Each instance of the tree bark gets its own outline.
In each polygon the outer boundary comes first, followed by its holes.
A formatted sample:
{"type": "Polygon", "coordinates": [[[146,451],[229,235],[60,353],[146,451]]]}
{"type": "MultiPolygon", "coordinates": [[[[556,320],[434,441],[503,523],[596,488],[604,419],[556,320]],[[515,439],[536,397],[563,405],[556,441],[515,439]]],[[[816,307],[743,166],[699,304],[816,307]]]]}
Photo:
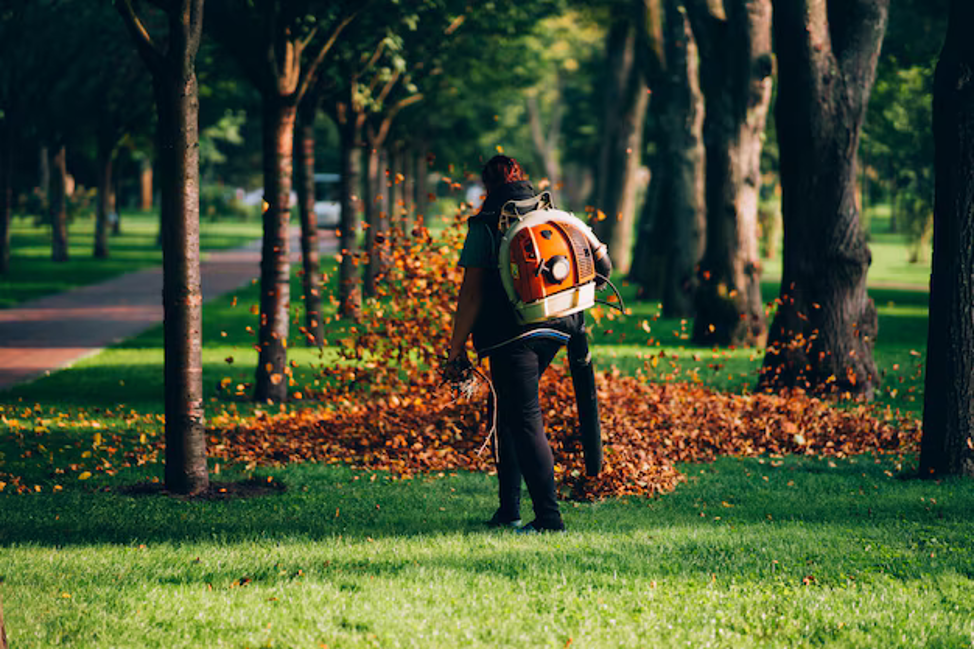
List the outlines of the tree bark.
{"type": "Polygon", "coordinates": [[[889,0],[774,0],[774,26],[780,74],[775,118],[779,142],[784,241],[781,291],[758,387],[764,389],[799,387],[821,394],[857,395],[871,398],[879,379],[872,352],[878,327],[876,308],[867,293],[866,281],[871,255],[862,232],[856,202],[856,152],[887,19],[889,0]]]}
{"type": "Polygon", "coordinates": [[[702,129],[704,114],[703,98],[699,85],[697,60],[698,53],[689,22],[675,0],[667,0],[660,15],[661,50],[665,55],[648,77],[653,92],[650,109],[657,117],[657,153],[654,158],[650,188],[643,206],[630,278],[640,285],[642,297],[661,299],[665,317],[688,318],[693,316],[698,264],[703,254],[705,238],[704,153],[702,129]]]}
{"type": "Polygon", "coordinates": [[[67,186],[66,149],[64,145],[59,145],[53,157],[54,177],[51,205],[52,245],[52,260],[56,262],[67,262],[69,258],[67,220],[67,186]]]}
{"type": "Polygon", "coordinates": [[[934,239],[929,307],[928,339],[920,465],[920,476],[960,475],[974,478],[974,251],[970,246],[974,229],[974,50],[974,42],[968,34],[969,25],[974,24],[974,6],[965,0],[952,0],[947,36],[935,74],[934,90],[935,186],[934,239]]]}
{"type": "Polygon", "coordinates": [[[50,155],[49,150],[46,144],[39,145],[39,191],[42,205],[45,210],[49,204],[51,182],[50,159],[50,155]]]}
{"type": "Polygon", "coordinates": [[[157,144],[161,197],[160,233],[163,247],[164,362],[165,398],[165,483],[168,491],[178,494],[197,494],[209,488],[204,418],[201,355],[202,301],[199,246],[199,92],[195,70],[195,62],[202,30],[203,0],[175,0],[167,6],[168,34],[164,50],[157,45],[145,29],[130,0],[119,0],[116,6],[124,19],[139,52],[152,74],[157,114],[157,144]]]}
{"type": "Polygon", "coordinates": [[[317,111],[317,101],[313,106],[299,111],[297,132],[299,141],[296,158],[297,168],[296,180],[301,228],[301,239],[303,274],[302,278],[305,308],[305,324],[303,332],[308,345],[322,347],[324,337],[322,295],[317,226],[317,218],[315,212],[315,188],[314,177],[315,157],[314,153],[315,145],[314,119],[317,111]]]}
{"type": "Polygon", "coordinates": [[[405,146],[403,153],[403,171],[404,177],[402,189],[403,212],[407,217],[414,214],[415,189],[417,156],[414,148],[411,143],[405,146]]]}
{"type": "Polygon", "coordinates": [[[339,124],[342,168],[341,189],[341,224],[339,242],[341,260],[339,270],[339,312],[342,317],[358,319],[361,302],[360,290],[357,273],[356,238],[358,227],[358,213],[361,166],[360,156],[362,127],[355,113],[347,116],[344,124],[339,124]]]}
{"type": "Polygon", "coordinates": [[[170,14],[170,51],[163,69],[153,77],[158,114],[158,144],[162,218],[164,337],[165,346],[166,488],[176,494],[194,494],[205,490],[209,484],[206,457],[201,355],[202,297],[199,264],[199,228],[198,89],[194,63],[195,49],[186,16],[170,14]]]}
{"type": "Polygon", "coordinates": [[[638,172],[642,145],[642,134],[648,98],[644,81],[635,63],[635,32],[631,16],[616,16],[607,37],[607,58],[608,86],[606,90],[598,197],[598,207],[604,212],[604,218],[593,225],[599,238],[607,244],[614,267],[619,273],[627,273],[630,267],[638,172]]]}
{"type": "Polygon", "coordinates": [[[9,273],[10,269],[11,249],[10,245],[11,236],[12,200],[13,196],[12,185],[13,157],[12,129],[10,125],[10,118],[0,119],[0,276],[9,273]]]}
{"type": "Polygon", "coordinates": [[[140,160],[140,207],[142,211],[150,211],[153,206],[153,170],[151,157],[146,156],[140,160]]]}
{"type": "Polygon", "coordinates": [[[428,146],[424,140],[420,140],[417,146],[415,190],[415,209],[417,221],[421,221],[424,217],[429,204],[428,197],[429,190],[428,185],[428,146]]]}
{"type": "Polygon", "coordinates": [[[293,142],[296,108],[293,103],[266,92],[263,101],[263,124],[264,198],[268,205],[263,216],[263,242],[261,259],[259,347],[255,400],[260,401],[284,402],[288,397],[288,373],[286,359],[286,351],[289,332],[290,282],[289,241],[290,196],[292,180],[293,142]]]}
{"type": "Polygon", "coordinates": [[[771,51],[771,0],[735,0],[724,3],[724,15],[717,15],[700,0],[694,0],[688,4],[689,15],[701,53],[700,76],[705,103],[704,139],[706,150],[705,177],[705,195],[707,215],[706,248],[700,264],[699,285],[696,292],[696,313],[692,337],[695,343],[705,345],[764,345],[767,331],[760,285],[757,214],[760,185],[760,154],[772,87],[773,58],[771,51]]]}
{"type": "Polygon", "coordinates": [[[562,174],[559,156],[561,133],[561,122],[564,109],[562,102],[562,95],[563,81],[560,72],[556,79],[555,102],[547,128],[544,123],[541,110],[536,93],[527,96],[525,100],[531,136],[537,156],[541,159],[546,176],[549,181],[551,190],[557,201],[562,187],[562,174]]]}
{"type": "Polygon", "coordinates": [[[97,158],[98,172],[98,179],[96,213],[96,223],[93,254],[95,258],[104,259],[109,257],[109,214],[111,210],[111,196],[113,184],[112,172],[113,174],[114,149],[113,144],[99,137],[97,158]]]}
{"type": "Polygon", "coordinates": [[[376,293],[376,281],[381,268],[380,254],[380,247],[384,240],[383,231],[383,223],[386,217],[384,208],[386,204],[387,188],[384,182],[384,176],[380,174],[380,152],[377,146],[371,143],[366,148],[366,168],[364,176],[365,185],[363,206],[366,229],[366,261],[363,286],[363,292],[366,297],[374,297],[376,293]]]}

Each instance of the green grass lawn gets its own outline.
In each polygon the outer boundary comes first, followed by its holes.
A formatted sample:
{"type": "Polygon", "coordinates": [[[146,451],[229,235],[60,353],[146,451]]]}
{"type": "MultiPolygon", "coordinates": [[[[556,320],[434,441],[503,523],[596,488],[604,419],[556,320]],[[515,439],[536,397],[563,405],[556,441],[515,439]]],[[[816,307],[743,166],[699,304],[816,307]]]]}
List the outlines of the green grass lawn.
{"type": "MultiPolygon", "coordinates": [[[[266,471],[288,487],[284,494],[219,502],[184,501],[158,496],[128,496],[75,482],[59,494],[0,495],[0,587],[10,640],[14,647],[639,647],[969,647],[974,639],[973,483],[965,481],[924,482],[902,478],[895,460],[860,457],[830,462],[804,458],[724,459],[710,465],[684,467],[692,478],[675,492],[659,499],[633,498],[564,506],[569,533],[529,537],[482,527],[494,504],[493,478],[464,472],[399,481],[335,466],[301,465],[266,471]]],[[[114,478],[115,485],[138,478],[135,471],[114,478]]]]}
{"type": "MultiPolygon", "coordinates": [[[[286,492],[246,500],[197,501],[118,493],[115,487],[161,478],[160,463],[79,479],[79,473],[118,436],[122,444],[159,433],[162,408],[162,334],[156,328],[63,371],[0,394],[0,416],[21,421],[0,439],[0,470],[20,475],[37,491],[20,495],[0,490],[0,593],[13,647],[226,647],[715,646],[968,647],[974,644],[974,554],[974,483],[918,481],[909,476],[914,458],[724,458],[713,464],[682,466],[689,480],[667,496],[563,504],[568,534],[531,537],[484,529],[495,504],[495,478],[466,471],[402,480],[340,466],[310,464],[263,468],[256,475],[286,485],[286,492]],[[95,439],[90,420],[99,420],[104,439],[95,439]]],[[[657,305],[633,302],[631,286],[622,289],[634,314],[626,318],[606,317],[592,329],[599,366],[630,372],[656,355],[655,379],[699,381],[722,389],[745,390],[754,383],[763,351],[695,349],[685,337],[692,323],[658,318],[657,305]]],[[[874,287],[881,322],[875,357],[885,376],[880,400],[916,414],[922,402],[922,367],[926,333],[926,292],[874,287]]],[[[220,380],[245,383],[253,379],[256,286],[207,303],[204,312],[204,388],[208,414],[255,407],[222,398],[220,380]]],[[[333,362],[337,354],[291,345],[299,385],[314,382],[314,365],[333,362]]],[[[223,467],[215,481],[250,476],[242,467],[223,467]]],[[[778,293],[773,280],[762,287],[769,301],[778,293]]]]}
{"type": "MultiPolygon", "coordinates": [[[[122,235],[109,237],[110,258],[102,260],[93,258],[94,220],[89,217],[75,219],[69,226],[69,261],[57,264],[51,261],[51,236],[49,226],[35,226],[32,218],[15,218],[12,223],[10,273],[0,277],[0,308],[7,308],[24,301],[95,283],[148,266],[160,265],[162,261],[161,249],[155,245],[158,229],[158,213],[123,212],[121,219],[122,235]]],[[[246,221],[232,220],[210,221],[205,219],[201,224],[200,243],[202,250],[233,248],[261,238],[261,225],[259,220],[246,221]]]]}

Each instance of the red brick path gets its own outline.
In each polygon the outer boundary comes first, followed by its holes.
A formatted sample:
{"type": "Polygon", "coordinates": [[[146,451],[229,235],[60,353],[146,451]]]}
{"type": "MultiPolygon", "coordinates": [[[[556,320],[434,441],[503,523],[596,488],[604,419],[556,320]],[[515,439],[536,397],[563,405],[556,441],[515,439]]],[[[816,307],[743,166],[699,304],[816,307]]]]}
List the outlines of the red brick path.
{"type": "MultiPolygon", "coordinates": [[[[162,269],[157,267],[121,276],[112,280],[23,303],[17,307],[0,311],[0,390],[62,368],[162,322],[162,269]]],[[[231,291],[249,282],[259,274],[260,244],[256,242],[242,249],[207,252],[201,265],[203,298],[209,300],[231,291]]],[[[321,231],[322,250],[332,252],[337,249],[337,241],[332,231],[321,231]]],[[[299,260],[299,246],[293,237],[291,243],[292,259],[299,260]]]]}

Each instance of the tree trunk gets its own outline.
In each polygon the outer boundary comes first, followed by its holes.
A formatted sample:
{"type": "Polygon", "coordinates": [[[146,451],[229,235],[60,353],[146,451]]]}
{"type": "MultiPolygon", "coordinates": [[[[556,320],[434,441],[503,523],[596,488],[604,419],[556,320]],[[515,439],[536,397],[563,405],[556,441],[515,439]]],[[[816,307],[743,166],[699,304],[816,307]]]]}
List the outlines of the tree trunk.
{"type": "Polygon", "coordinates": [[[935,74],[934,99],[934,121],[936,189],[928,339],[920,465],[920,476],[961,475],[974,478],[974,250],[971,246],[971,233],[974,226],[974,88],[970,81],[974,75],[974,43],[967,32],[974,19],[974,6],[966,0],[952,0],[948,33],[935,74]]]}
{"type": "Polygon", "coordinates": [[[373,298],[376,294],[376,280],[381,268],[380,253],[380,248],[384,238],[381,233],[383,225],[386,190],[383,177],[380,173],[380,154],[377,144],[370,144],[366,149],[366,160],[364,200],[364,218],[366,225],[366,261],[363,290],[365,296],[373,298]]]}
{"type": "Polygon", "coordinates": [[[697,63],[698,52],[686,14],[671,0],[666,3],[661,28],[665,56],[662,73],[657,76],[650,108],[657,115],[657,153],[654,160],[650,189],[643,206],[633,264],[629,274],[632,280],[639,283],[644,297],[662,299],[663,315],[667,317],[687,318],[693,316],[698,264],[703,254],[705,238],[704,153],[702,130],[704,114],[703,98],[699,86],[697,63]]]}
{"type": "Polygon", "coordinates": [[[153,206],[153,170],[151,157],[145,156],[140,161],[140,207],[142,211],[150,211],[153,206]]]}
{"type": "Polygon", "coordinates": [[[414,211],[416,168],[417,155],[415,150],[411,145],[407,145],[404,149],[403,154],[403,171],[404,177],[402,189],[403,213],[407,216],[414,215],[414,211]]]}
{"type": "Polygon", "coordinates": [[[54,177],[51,207],[52,247],[52,260],[56,262],[67,262],[69,258],[67,220],[67,187],[66,150],[64,145],[59,145],[53,157],[54,177]]]}
{"type": "Polygon", "coordinates": [[[317,226],[317,220],[315,212],[314,154],[315,144],[314,120],[317,107],[316,102],[314,107],[300,111],[296,132],[299,139],[296,158],[297,193],[301,226],[301,240],[303,271],[302,277],[305,307],[305,319],[304,336],[309,345],[319,347],[323,345],[324,337],[322,295],[317,226]]]}
{"type": "Polygon", "coordinates": [[[705,194],[707,217],[706,247],[700,266],[700,283],[696,293],[696,310],[692,338],[700,345],[764,345],[767,329],[760,289],[760,258],[758,246],[758,202],[760,186],[760,154],[772,87],[773,58],[771,51],[771,0],[734,0],[725,4],[725,16],[718,17],[695,6],[689,13],[701,51],[701,85],[705,100],[704,140],[706,149],[705,194]]]}
{"type": "Polygon", "coordinates": [[[361,302],[360,290],[356,272],[357,260],[355,256],[358,225],[358,210],[361,167],[360,157],[361,141],[361,126],[356,119],[357,115],[353,114],[346,117],[346,123],[340,125],[342,170],[341,185],[341,224],[339,242],[341,259],[339,271],[339,312],[342,317],[358,319],[361,302]]]}
{"type": "Polygon", "coordinates": [[[871,396],[880,378],[872,356],[877,327],[877,313],[865,287],[871,255],[860,227],[856,199],[856,151],[887,18],[889,0],[822,0],[775,0],[774,25],[780,72],[776,116],[780,155],[784,241],[781,291],[759,383],[761,389],[800,387],[816,392],[871,396]]]}
{"type": "Polygon", "coordinates": [[[39,145],[39,192],[42,209],[46,211],[49,209],[51,184],[50,155],[49,150],[46,144],[39,145]]]}
{"type": "Polygon", "coordinates": [[[417,153],[416,159],[415,200],[415,209],[417,221],[422,221],[428,208],[428,160],[427,158],[428,148],[424,140],[420,140],[416,149],[417,153]]]}
{"type": "Polygon", "coordinates": [[[563,82],[560,72],[556,79],[555,102],[549,124],[546,126],[543,121],[537,93],[528,95],[525,100],[531,136],[536,155],[541,159],[545,173],[557,202],[559,202],[562,185],[562,174],[559,156],[561,135],[561,121],[564,110],[562,103],[562,94],[563,82]]]}
{"type": "Polygon", "coordinates": [[[209,484],[206,456],[201,354],[202,300],[200,269],[199,234],[198,88],[194,69],[192,65],[185,69],[156,76],[155,91],[158,110],[159,171],[162,200],[163,296],[164,317],[166,444],[165,482],[168,491],[179,494],[194,494],[206,490],[209,484]]]}
{"type": "Polygon", "coordinates": [[[109,243],[108,239],[109,223],[109,216],[111,209],[111,196],[113,184],[112,174],[113,170],[114,148],[111,143],[99,139],[97,159],[98,169],[98,178],[94,248],[93,254],[95,258],[104,259],[109,257],[109,243]]]}
{"type": "Polygon", "coordinates": [[[11,236],[12,198],[13,194],[12,189],[13,155],[12,130],[10,126],[8,118],[0,120],[0,275],[7,274],[10,270],[10,264],[11,252],[10,248],[11,236]]]}
{"type": "Polygon", "coordinates": [[[642,134],[648,98],[644,81],[635,63],[635,32],[631,19],[627,16],[614,19],[607,41],[608,86],[606,90],[598,198],[598,207],[604,212],[604,218],[594,224],[596,234],[607,244],[614,267],[619,273],[627,273],[631,262],[632,234],[635,216],[637,180],[642,144],[642,134]]]}
{"type": "Polygon", "coordinates": [[[264,198],[268,205],[263,216],[263,244],[261,257],[259,351],[256,379],[255,399],[259,402],[271,401],[280,403],[286,401],[288,392],[287,341],[289,333],[290,290],[289,227],[293,155],[293,138],[296,113],[295,105],[271,93],[265,93],[263,103],[263,122],[264,198]]]}

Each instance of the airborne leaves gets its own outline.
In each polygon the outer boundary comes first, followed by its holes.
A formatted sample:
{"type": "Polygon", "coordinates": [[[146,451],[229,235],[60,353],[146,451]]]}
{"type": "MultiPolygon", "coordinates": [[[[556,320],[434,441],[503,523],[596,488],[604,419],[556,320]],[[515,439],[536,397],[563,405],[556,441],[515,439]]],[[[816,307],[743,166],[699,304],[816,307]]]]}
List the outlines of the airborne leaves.
{"type": "MultiPolygon", "coordinates": [[[[303,390],[322,404],[318,407],[242,420],[225,415],[213,419],[211,456],[252,465],[304,461],[343,463],[373,470],[385,470],[401,477],[450,469],[488,470],[493,464],[490,452],[477,455],[490,424],[486,422],[486,398],[455,403],[438,377],[439,352],[446,349],[460,275],[455,265],[462,236],[463,213],[458,213],[440,241],[419,225],[406,235],[400,226],[380,251],[386,267],[379,298],[364,309],[361,323],[334,323],[330,335],[340,342],[342,361],[320,371],[316,387],[303,390]]],[[[633,494],[649,495],[670,491],[684,478],[675,464],[714,460],[718,455],[809,454],[840,456],[865,452],[907,452],[915,449],[919,439],[919,422],[864,406],[844,410],[799,392],[782,395],[720,393],[692,383],[650,384],[639,378],[601,372],[597,377],[606,464],[598,479],[586,478],[576,429],[577,413],[566,365],[556,362],[542,380],[542,406],[555,455],[556,477],[562,494],[578,499],[633,494]]]]}

